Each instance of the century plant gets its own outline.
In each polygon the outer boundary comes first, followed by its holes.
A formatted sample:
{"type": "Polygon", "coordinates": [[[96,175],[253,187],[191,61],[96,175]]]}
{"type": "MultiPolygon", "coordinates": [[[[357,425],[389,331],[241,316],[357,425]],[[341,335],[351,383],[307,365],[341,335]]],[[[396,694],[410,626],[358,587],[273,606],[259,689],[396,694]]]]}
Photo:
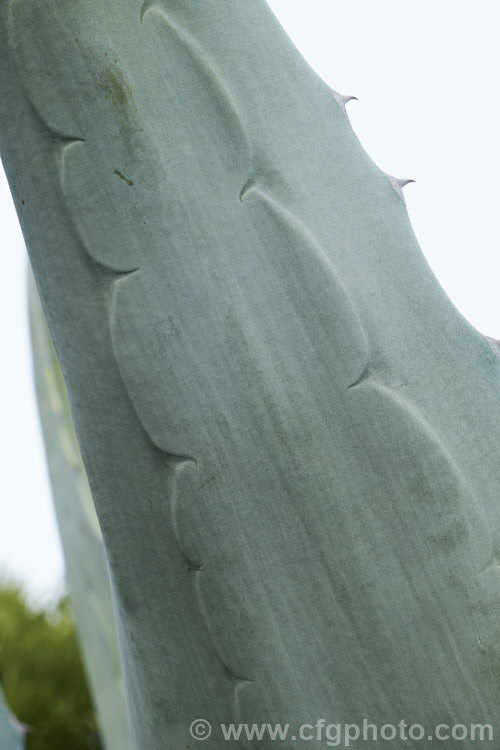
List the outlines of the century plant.
{"type": "Polygon", "coordinates": [[[25,736],[25,728],[13,718],[5,704],[1,691],[0,692],[0,747],[3,750],[23,750],[25,746],[24,738],[25,736]]]}
{"type": "MultiPolygon", "coordinates": [[[[192,747],[187,728],[199,717],[215,727],[204,748],[221,750],[220,722],[309,722],[325,717],[339,723],[412,724],[498,723],[500,667],[498,605],[499,362],[493,347],[460,316],[435,280],[416,242],[398,184],[368,158],[349,125],[343,103],[303,61],[263,0],[2,0],[1,150],[49,327],[61,365],[109,561],[134,742],[142,750],[192,747]]],[[[274,743],[265,737],[248,745],[270,749],[274,743]]],[[[319,739],[294,742],[294,747],[324,745],[319,739]]]]}
{"type": "Polygon", "coordinates": [[[106,750],[127,750],[131,747],[120,662],[105,553],[98,521],[70,415],[62,374],[50,339],[33,279],[30,273],[29,280],[30,321],[36,389],[57,518],[63,547],[72,607],[91,690],[99,719],[101,734],[106,750]]]}

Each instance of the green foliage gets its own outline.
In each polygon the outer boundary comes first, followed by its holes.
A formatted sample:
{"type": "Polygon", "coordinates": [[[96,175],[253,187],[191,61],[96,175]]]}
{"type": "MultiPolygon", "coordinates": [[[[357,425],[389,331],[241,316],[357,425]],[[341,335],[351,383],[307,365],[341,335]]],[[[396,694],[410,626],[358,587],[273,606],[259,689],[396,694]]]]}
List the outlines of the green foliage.
{"type": "Polygon", "coordinates": [[[96,722],[79,653],[74,626],[67,598],[62,599],[55,607],[47,611],[35,612],[28,606],[19,590],[12,586],[0,589],[0,679],[7,702],[18,719],[30,727],[27,737],[26,750],[101,750],[96,722]]]}

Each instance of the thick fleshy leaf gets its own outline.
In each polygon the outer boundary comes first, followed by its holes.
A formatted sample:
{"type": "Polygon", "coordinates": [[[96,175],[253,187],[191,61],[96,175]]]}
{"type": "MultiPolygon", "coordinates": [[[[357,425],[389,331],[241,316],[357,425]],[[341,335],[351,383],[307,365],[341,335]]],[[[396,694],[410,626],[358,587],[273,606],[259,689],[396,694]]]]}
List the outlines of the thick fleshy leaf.
{"type": "MultiPolygon", "coordinates": [[[[66,380],[72,411],[110,562],[136,745],[151,750],[191,746],[188,725],[200,717],[215,725],[206,750],[221,749],[220,721],[313,723],[321,716],[336,722],[411,723],[488,723],[498,727],[500,651],[499,586],[500,366],[492,347],[454,309],[429,270],[412,232],[398,185],[369,160],[350,128],[342,103],[302,60],[262,0],[79,0],[18,0],[4,7],[0,147],[20,216],[47,319],[66,380]]],[[[271,749],[269,737],[252,746],[271,749]]]]}
{"type": "Polygon", "coordinates": [[[0,748],[3,750],[22,750],[25,746],[25,732],[22,726],[10,713],[4,701],[1,691],[0,692],[0,748]]]}
{"type": "Polygon", "coordinates": [[[30,274],[29,287],[30,316],[34,371],[39,409],[59,529],[63,546],[72,607],[90,686],[99,719],[101,734],[107,750],[128,750],[131,746],[120,660],[105,551],[98,521],[73,426],[61,371],[51,342],[34,282],[30,274]]]}

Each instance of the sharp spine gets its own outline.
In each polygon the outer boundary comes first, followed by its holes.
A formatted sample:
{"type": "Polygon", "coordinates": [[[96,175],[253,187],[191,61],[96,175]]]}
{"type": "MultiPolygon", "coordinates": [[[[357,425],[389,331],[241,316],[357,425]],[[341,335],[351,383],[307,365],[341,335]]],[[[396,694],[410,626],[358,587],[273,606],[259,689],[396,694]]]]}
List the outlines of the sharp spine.
{"type": "Polygon", "coordinates": [[[349,101],[354,100],[358,101],[357,97],[353,95],[347,95],[341,94],[334,89],[330,87],[330,89],[334,96],[336,100],[346,114],[347,114],[346,109],[346,105],[349,101]]]}
{"type": "Polygon", "coordinates": [[[400,196],[405,203],[405,200],[403,194],[403,189],[407,184],[416,182],[411,178],[399,178],[389,175],[388,176],[390,181],[392,185],[396,191],[400,196]]]}

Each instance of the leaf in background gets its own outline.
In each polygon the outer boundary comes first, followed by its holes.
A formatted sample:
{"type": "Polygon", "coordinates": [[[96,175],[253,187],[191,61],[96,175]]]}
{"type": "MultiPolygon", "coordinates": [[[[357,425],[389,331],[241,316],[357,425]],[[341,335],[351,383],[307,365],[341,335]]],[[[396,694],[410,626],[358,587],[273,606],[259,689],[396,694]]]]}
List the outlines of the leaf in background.
{"type": "Polygon", "coordinates": [[[21,725],[12,717],[5,704],[0,691],[0,746],[1,750],[23,750],[25,744],[24,739],[25,733],[21,725]]]}
{"type": "Polygon", "coordinates": [[[63,378],[49,335],[33,279],[30,273],[29,283],[30,320],[34,370],[40,417],[42,426],[56,512],[66,563],[66,572],[70,590],[70,597],[84,660],[105,746],[109,750],[127,750],[131,747],[121,669],[105,552],[99,525],[71,419],[63,378]]]}

